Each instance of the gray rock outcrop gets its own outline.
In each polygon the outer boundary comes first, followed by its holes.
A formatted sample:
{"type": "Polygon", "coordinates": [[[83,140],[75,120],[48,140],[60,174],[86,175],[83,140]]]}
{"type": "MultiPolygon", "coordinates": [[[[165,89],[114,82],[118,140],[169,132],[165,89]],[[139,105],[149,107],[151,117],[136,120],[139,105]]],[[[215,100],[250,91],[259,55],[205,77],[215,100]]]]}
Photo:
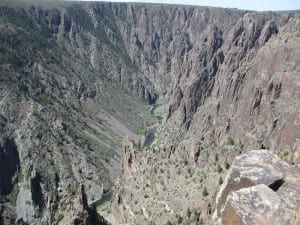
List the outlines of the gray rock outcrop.
{"type": "Polygon", "coordinates": [[[130,179],[132,174],[134,170],[133,165],[135,158],[135,151],[134,142],[127,137],[123,140],[123,141],[121,153],[121,160],[122,162],[121,167],[122,165],[121,174],[122,172],[121,177],[126,180],[130,179]]]}
{"type": "Polygon", "coordinates": [[[289,208],[287,204],[273,191],[264,184],[260,184],[252,187],[247,188],[243,188],[237,191],[233,192],[228,196],[222,217],[222,224],[227,225],[262,225],[260,224],[269,225],[274,225],[272,224],[280,225],[295,224],[295,211],[289,208]]]}
{"type": "Polygon", "coordinates": [[[300,172],[299,168],[292,166],[281,160],[278,156],[267,150],[253,150],[248,153],[236,157],[233,163],[232,167],[221,188],[217,196],[216,203],[217,208],[214,215],[215,219],[220,220],[223,225],[232,225],[236,224],[241,225],[278,224],[282,225],[286,224],[297,225],[297,219],[300,207],[300,172]]]}

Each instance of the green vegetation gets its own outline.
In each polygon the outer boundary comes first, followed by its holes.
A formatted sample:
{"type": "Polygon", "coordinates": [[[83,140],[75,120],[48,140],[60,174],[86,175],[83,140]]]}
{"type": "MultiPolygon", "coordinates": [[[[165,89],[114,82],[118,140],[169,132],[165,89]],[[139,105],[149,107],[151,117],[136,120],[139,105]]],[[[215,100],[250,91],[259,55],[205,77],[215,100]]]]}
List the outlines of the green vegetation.
{"type": "Polygon", "coordinates": [[[219,185],[222,185],[223,183],[223,178],[221,176],[219,179],[219,185]]]}
{"type": "Polygon", "coordinates": [[[218,163],[218,167],[217,165],[218,169],[217,167],[218,173],[220,173],[224,170],[223,169],[218,163]]]}
{"type": "Polygon", "coordinates": [[[195,223],[197,224],[195,225],[204,225],[204,223],[202,219],[201,219],[195,223]]]}
{"type": "Polygon", "coordinates": [[[32,204],[30,200],[27,200],[26,199],[25,204],[29,205],[33,205],[32,204]]]}
{"type": "Polygon", "coordinates": [[[284,161],[288,161],[289,159],[289,152],[291,152],[291,149],[282,149],[279,154],[280,158],[284,160],[284,161]]]}
{"type": "Polygon", "coordinates": [[[233,146],[234,144],[235,146],[235,143],[232,137],[228,137],[227,140],[226,144],[229,145],[233,146]]]}
{"type": "Polygon", "coordinates": [[[67,8],[67,12],[71,17],[74,21],[77,24],[82,27],[82,28],[87,30],[90,31],[94,29],[93,23],[91,18],[88,13],[84,10],[78,5],[72,5],[72,6],[67,8]]]}
{"type": "Polygon", "coordinates": [[[0,197],[0,205],[3,202],[16,202],[19,191],[19,186],[15,184],[13,187],[13,188],[10,194],[6,196],[5,195],[1,196],[0,197]]]}
{"type": "Polygon", "coordinates": [[[61,213],[60,212],[57,216],[57,221],[61,221],[64,217],[65,216],[61,213]]]}
{"type": "Polygon", "coordinates": [[[144,123],[140,127],[136,129],[136,132],[141,135],[146,135],[146,134],[148,127],[152,126],[152,125],[156,124],[157,120],[156,116],[154,116],[154,115],[150,113],[147,117],[144,123]]]}
{"type": "Polygon", "coordinates": [[[109,210],[110,206],[110,201],[105,201],[104,203],[98,206],[96,207],[98,208],[96,208],[98,212],[107,212],[109,210]]]}
{"type": "Polygon", "coordinates": [[[167,221],[166,225],[172,225],[174,224],[170,221],[167,221]]]}
{"type": "Polygon", "coordinates": [[[218,154],[216,152],[215,157],[215,162],[218,162],[219,160],[218,154]]]}
{"type": "Polygon", "coordinates": [[[209,195],[208,191],[206,187],[204,187],[202,194],[204,197],[208,196],[209,195]]]}
{"type": "Polygon", "coordinates": [[[187,210],[187,217],[190,218],[192,214],[192,212],[189,207],[187,210]]]}
{"type": "Polygon", "coordinates": [[[188,161],[186,157],[184,160],[184,165],[186,166],[188,163],[188,161]]]}
{"type": "Polygon", "coordinates": [[[195,209],[194,210],[194,217],[196,221],[199,221],[200,219],[201,213],[202,212],[195,209]]]}
{"type": "MultiPolygon", "coordinates": [[[[24,9],[18,9],[18,10],[7,7],[3,7],[2,10],[4,21],[10,24],[13,24],[16,28],[16,32],[12,31],[4,32],[6,33],[0,32],[0,47],[2,54],[0,54],[0,64],[11,64],[18,68],[27,63],[35,58],[41,53],[45,54],[45,55],[49,54],[47,58],[51,60],[55,59],[49,53],[48,49],[54,50],[55,46],[53,41],[49,38],[51,33],[51,31],[46,24],[41,24],[41,27],[36,26],[33,20],[28,15],[24,9]],[[14,51],[17,49],[19,51],[14,51]]],[[[55,62],[59,64],[59,61],[55,62]]]]}
{"type": "Polygon", "coordinates": [[[183,222],[183,217],[179,215],[176,215],[177,219],[177,223],[180,224],[183,222]]]}
{"type": "Polygon", "coordinates": [[[230,167],[230,164],[228,163],[227,158],[224,164],[227,171],[230,167]]]}

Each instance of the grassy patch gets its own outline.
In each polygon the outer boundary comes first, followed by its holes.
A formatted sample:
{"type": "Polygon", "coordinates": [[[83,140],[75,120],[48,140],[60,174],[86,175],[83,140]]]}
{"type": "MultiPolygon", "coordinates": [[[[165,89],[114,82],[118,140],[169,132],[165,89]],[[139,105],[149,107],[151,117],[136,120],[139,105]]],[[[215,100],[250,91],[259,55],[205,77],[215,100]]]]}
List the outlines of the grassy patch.
{"type": "Polygon", "coordinates": [[[96,207],[97,211],[100,212],[107,212],[109,210],[110,206],[110,201],[105,201],[104,203],[96,207]]]}
{"type": "Polygon", "coordinates": [[[229,145],[233,146],[234,144],[235,146],[235,143],[232,137],[228,137],[227,140],[226,144],[229,145]]]}

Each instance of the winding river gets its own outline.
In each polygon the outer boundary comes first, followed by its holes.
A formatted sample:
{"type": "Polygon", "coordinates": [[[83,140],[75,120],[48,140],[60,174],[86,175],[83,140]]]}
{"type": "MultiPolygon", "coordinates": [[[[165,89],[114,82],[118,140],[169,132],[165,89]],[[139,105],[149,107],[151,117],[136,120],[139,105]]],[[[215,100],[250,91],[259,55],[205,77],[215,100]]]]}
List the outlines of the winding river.
{"type": "Polygon", "coordinates": [[[156,122],[155,124],[147,128],[147,130],[143,147],[148,147],[152,144],[155,139],[155,134],[158,128],[162,123],[163,117],[155,113],[156,108],[160,106],[160,104],[156,104],[158,105],[153,105],[150,110],[151,115],[155,116],[157,121],[156,122]]]}
{"type": "MultiPolygon", "coordinates": [[[[150,110],[151,115],[153,115],[156,119],[156,123],[153,125],[148,127],[147,130],[145,137],[145,141],[144,142],[143,147],[148,147],[152,144],[155,139],[155,134],[158,128],[162,123],[163,119],[164,118],[157,114],[156,114],[155,110],[162,104],[156,104],[158,105],[153,105],[150,110]]],[[[112,190],[107,193],[102,195],[101,198],[95,200],[89,204],[90,207],[94,207],[95,208],[104,204],[110,201],[113,193],[112,194],[112,190]]]]}

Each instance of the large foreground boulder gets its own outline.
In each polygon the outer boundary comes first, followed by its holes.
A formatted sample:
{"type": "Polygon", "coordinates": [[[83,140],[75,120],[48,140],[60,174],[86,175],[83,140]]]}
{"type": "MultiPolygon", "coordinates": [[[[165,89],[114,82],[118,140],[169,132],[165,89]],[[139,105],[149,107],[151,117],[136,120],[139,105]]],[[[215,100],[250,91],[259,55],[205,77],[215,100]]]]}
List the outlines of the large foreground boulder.
{"type": "Polygon", "coordinates": [[[232,167],[219,192],[216,199],[216,210],[214,216],[215,220],[224,225],[249,225],[274,224],[279,225],[284,224],[295,225],[299,225],[300,193],[300,172],[299,167],[290,165],[268,150],[253,150],[248,153],[236,157],[233,163],[232,167]]]}
{"type": "Polygon", "coordinates": [[[222,224],[239,225],[257,224],[266,225],[274,225],[293,224],[293,221],[295,221],[295,212],[291,209],[288,206],[280,197],[278,194],[264,184],[242,189],[238,191],[232,192],[228,197],[224,210],[222,217],[222,224]]]}

